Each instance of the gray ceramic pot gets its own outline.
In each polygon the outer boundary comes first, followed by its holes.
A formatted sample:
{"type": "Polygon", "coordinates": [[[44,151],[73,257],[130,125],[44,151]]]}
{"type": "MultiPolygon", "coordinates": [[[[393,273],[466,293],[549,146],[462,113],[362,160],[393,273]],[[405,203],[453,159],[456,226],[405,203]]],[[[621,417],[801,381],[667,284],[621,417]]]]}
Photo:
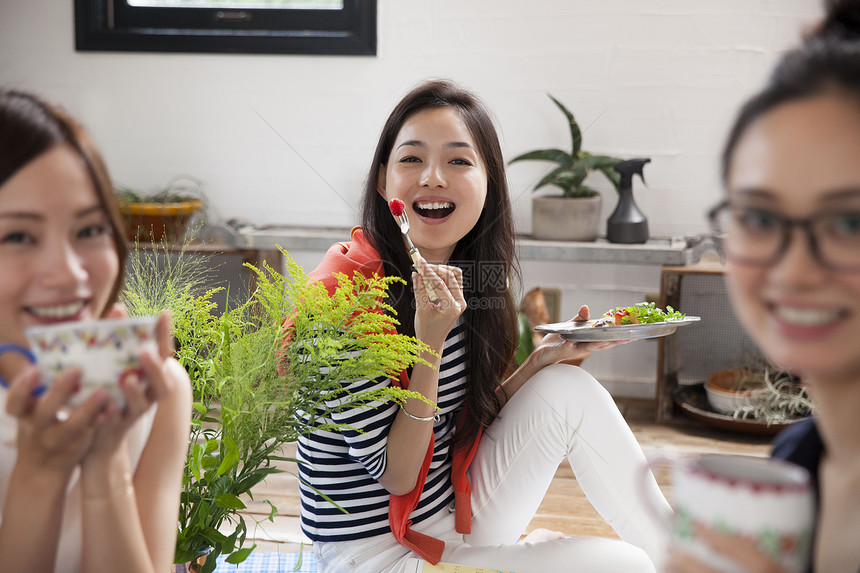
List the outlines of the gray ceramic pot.
{"type": "Polygon", "coordinates": [[[568,198],[557,196],[542,196],[533,198],[532,211],[533,236],[537,239],[547,240],[592,241],[596,240],[599,234],[601,219],[601,195],[585,198],[568,198]]]}

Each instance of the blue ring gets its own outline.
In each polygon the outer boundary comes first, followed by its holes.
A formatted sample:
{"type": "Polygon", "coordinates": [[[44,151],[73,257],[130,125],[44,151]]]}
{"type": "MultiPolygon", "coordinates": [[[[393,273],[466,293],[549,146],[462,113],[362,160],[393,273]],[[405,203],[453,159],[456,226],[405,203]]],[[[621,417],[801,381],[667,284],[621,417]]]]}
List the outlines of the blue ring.
{"type": "MultiPolygon", "coordinates": [[[[0,354],[10,351],[18,353],[22,355],[35,365],[36,361],[36,356],[27,348],[16,344],[8,343],[6,344],[0,344],[0,354]]],[[[45,390],[44,386],[41,386],[32,392],[34,396],[41,394],[45,390]]],[[[7,388],[9,387],[8,382],[0,375],[0,386],[7,388]]]]}

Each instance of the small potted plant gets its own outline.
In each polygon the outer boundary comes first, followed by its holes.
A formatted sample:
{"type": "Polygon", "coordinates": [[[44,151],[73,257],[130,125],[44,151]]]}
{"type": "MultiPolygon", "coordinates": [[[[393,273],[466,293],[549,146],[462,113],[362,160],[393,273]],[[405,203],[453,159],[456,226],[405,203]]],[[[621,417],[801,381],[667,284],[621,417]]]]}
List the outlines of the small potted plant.
{"type": "Polygon", "coordinates": [[[810,415],[816,410],[802,382],[788,372],[780,370],[765,362],[755,360],[748,367],[719,370],[708,376],[704,386],[708,403],[717,412],[738,419],[751,419],[764,421],[768,424],[787,424],[810,415]]]}
{"type": "Polygon", "coordinates": [[[145,192],[121,185],[115,188],[120,211],[126,221],[126,236],[129,241],[156,242],[165,240],[172,243],[181,241],[190,218],[202,208],[203,189],[202,182],[194,178],[184,175],[173,178],[167,185],[145,192]]]}
{"type": "Polygon", "coordinates": [[[621,178],[613,168],[622,159],[594,154],[582,150],[582,133],[572,113],[559,101],[548,95],[567,119],[571,138],[571,150],[551,149],[536,150],[514,157],[508,164],[524,160],[542,160],[559,164],[538,182],[534,191],[552,184],[563,192],[558,196],[535,196],[532,205],[533,236],[538,239],[588,241],[595,241],[599,234],[601,218],[601,197],[599,192],[584,183],[591,173],[597,171],[605,175],[617,191],[621,178]]]}

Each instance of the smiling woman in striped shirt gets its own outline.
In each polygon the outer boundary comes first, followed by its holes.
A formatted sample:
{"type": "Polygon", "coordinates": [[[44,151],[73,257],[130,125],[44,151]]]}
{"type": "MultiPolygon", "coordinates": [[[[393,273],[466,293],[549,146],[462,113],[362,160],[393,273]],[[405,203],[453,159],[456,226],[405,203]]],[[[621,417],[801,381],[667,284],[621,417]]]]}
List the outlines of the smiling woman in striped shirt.
{"type": "MultiPolygon", "coordinates": [[[[420,400],[340,413],[335,421],[352,425],[356,430],[337,433],[319,430],[299,441],[303,531],[313,540],[321,571],[396,572],[412,557],[528,573],[577,569],[585,571],[653,571],[660,545],[635,484],[645,457],[610,396],[594,378],[577,366],[564,364],[615,343],[576,343],[548,334],[516,372],[505,378],[516,344],[516,313],[507,280],[516,274],[513,223],[501,149],[490,115],[478,98],[448,81],[431,81],[415,87],[394,109],[383,128],[364,190],[362,227],[354,229],[351,242],[334,245],[311,277],[333,286],[332,272],[396,275],[407,279],[408,285],[393,285],[389,301],[397,310],[401,333],[417,336],[438,354],[424,356],[434,367],[419,364],[395,381],[384,379],[347,381],[350,392],[396,383],[422,394],[439,410],[420,400]],[[624,540],[566,538],[553,532],[517,543],[541,501],[560,462],[567,458],[588,498],[624,540]],[[410,223],[409,235],[421,254],[417,270],[412,268],[403,237],[387,206],[395,198],[402,200],[410,223]],[[435,294],[429,297],[425,280],[435,294]]],[[[652,477],[643,487],[653,506],[668,507],[652,477]]],[[[588,317],[588,307],[581,307],[580,318],[588,317]]]]}

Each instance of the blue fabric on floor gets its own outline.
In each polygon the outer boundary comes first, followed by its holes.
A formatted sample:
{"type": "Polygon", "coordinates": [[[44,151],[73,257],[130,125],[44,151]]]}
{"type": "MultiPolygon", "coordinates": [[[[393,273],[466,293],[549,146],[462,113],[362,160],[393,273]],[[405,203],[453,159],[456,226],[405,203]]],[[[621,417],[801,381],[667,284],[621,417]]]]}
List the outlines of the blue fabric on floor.
{"type": "Polygon", "coordinates": [[[245,561],[237,565],[224,562],[224,557],[220,556],[214,573],[317,573],[318,569],[315,555],[311,550],[300,553],[262,553],[252,552],[245,561]],[[301,566],[297,567],[301,554],[301,566]]]}

